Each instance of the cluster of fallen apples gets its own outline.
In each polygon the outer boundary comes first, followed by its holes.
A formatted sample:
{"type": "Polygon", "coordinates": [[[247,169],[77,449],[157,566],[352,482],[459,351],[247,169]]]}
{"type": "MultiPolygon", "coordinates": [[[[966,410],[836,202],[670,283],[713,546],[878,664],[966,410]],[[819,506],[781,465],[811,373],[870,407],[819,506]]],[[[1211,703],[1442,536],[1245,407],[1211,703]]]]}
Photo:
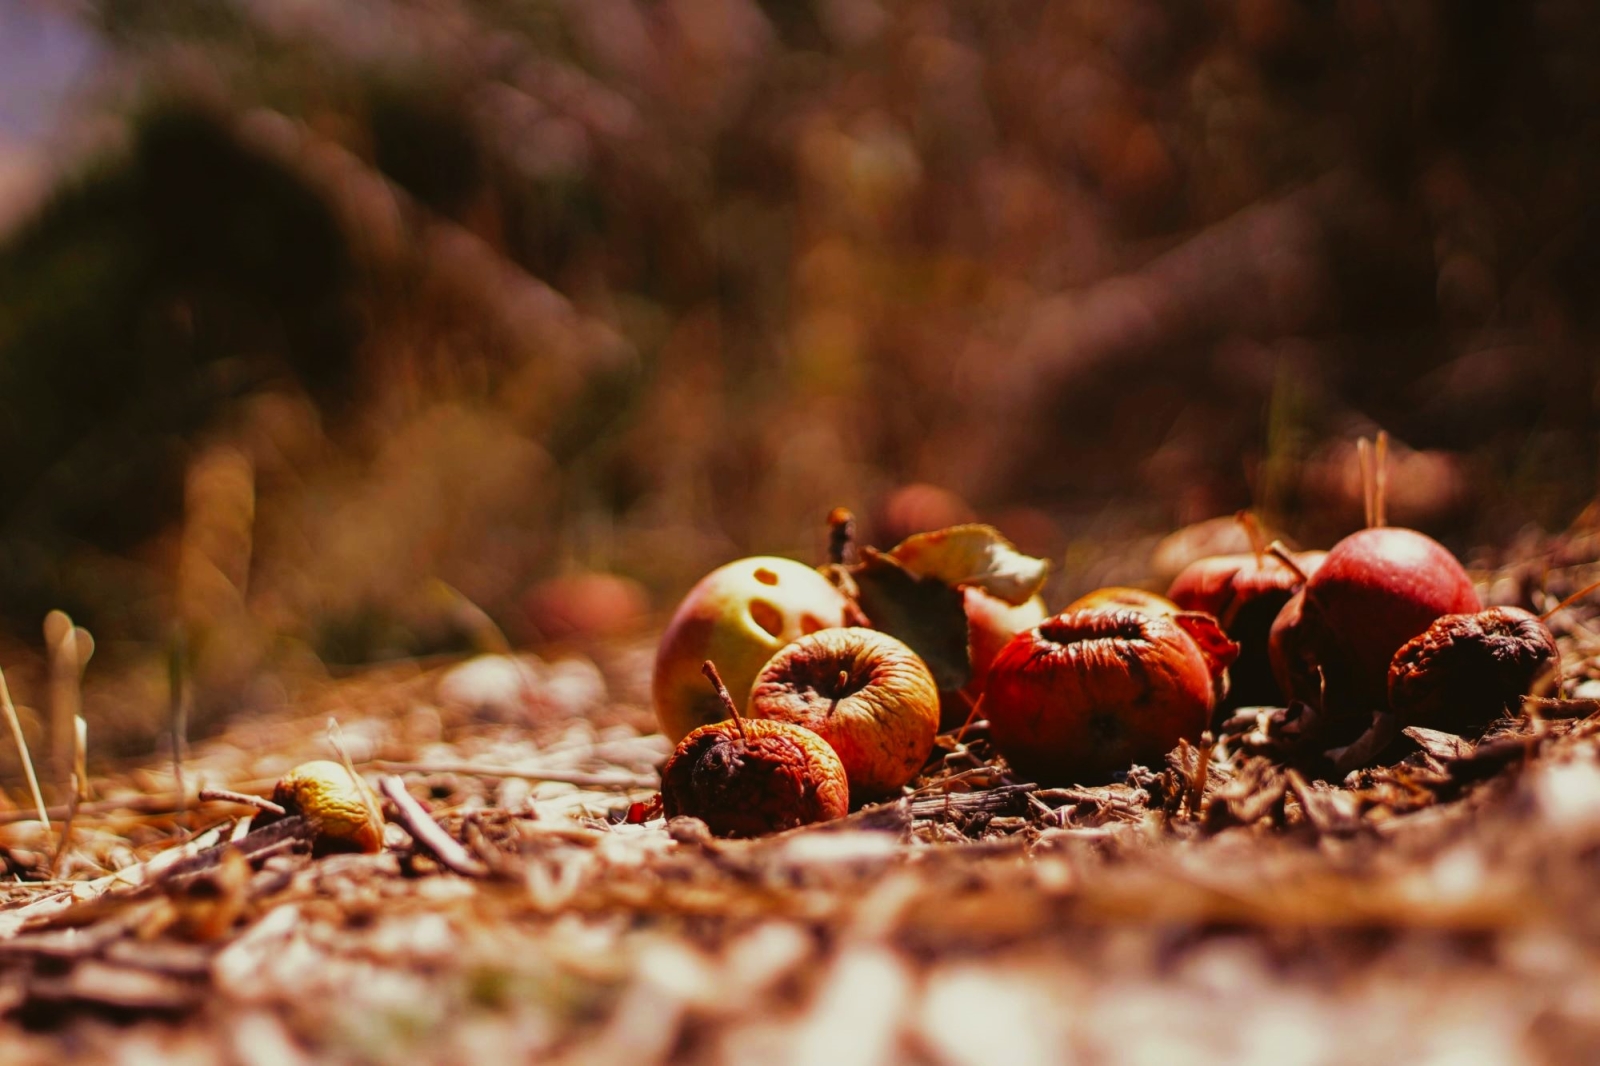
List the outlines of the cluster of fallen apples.
{"type": "Polygon", "coordinates": [[[1164,596],[1133,588],[1100,588],[1051,617],[1038,595],[1048,566],[1019,552],[991,527],[970,524],[913,536],[888,552],[854,548],[848,514],[835,512],[832,562],[816,569],[789,559],[756,556],[729,563],[701,579],[677,609],[660,643],[653,680],[654,707],[662,730],[677,746],[662,772],[662,812],[700,818],[718,836],[752,836],[843,816],[854,805],[897,794],[924,767],[940,732],[986,717],[992,745],[1019,776],[1047,784],[1099,784],[1136,764],[1157,765],[1178,742],[1276,715],[1292,742],[1275,753],[1329,774],[1372,763],[1411,725],[1470,734],[1556,683],[1560,654],[1544,620],[1514,606],[1484,609],[1465,570],[1448,549],[1416,530],[1378,525],[1349,535],[1328,551],[1289,552],[1276,542],[1246,554],[1201,558],[1180,572],[1164,596]]]}

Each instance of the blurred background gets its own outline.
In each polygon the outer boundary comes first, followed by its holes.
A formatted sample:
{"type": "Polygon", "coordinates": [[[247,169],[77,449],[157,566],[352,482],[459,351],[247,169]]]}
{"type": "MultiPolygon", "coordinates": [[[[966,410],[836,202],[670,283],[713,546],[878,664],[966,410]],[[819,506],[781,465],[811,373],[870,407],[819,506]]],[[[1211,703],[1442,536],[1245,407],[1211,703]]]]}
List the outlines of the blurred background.
{"type": "Polygon", "coordinates": [[[496,645],[580,647],[606,666],[608,649],[642,646],[691,581],[718,563],[755,550],[820,561],[827,510],[848,505],[872,543],[978,516],[1057,564],[1052,603],[1097,584],[1146,580],[1161,535],[1251,505],[1291,539],[1322,547],[1363,521],[1353,441],[1382,427],[1394,435],[1389,514],[1489,563],[1593,517],[1599,467],[1600,9],[1582,0],[701,0],[0,0],[0,658],[26,703],[41,700],[40,620],[60,607],[98,638],[87,697],[96,754],[149,753],[182,676],[198,733],[233,713],[289,699],[283,679],[496,645]]]}

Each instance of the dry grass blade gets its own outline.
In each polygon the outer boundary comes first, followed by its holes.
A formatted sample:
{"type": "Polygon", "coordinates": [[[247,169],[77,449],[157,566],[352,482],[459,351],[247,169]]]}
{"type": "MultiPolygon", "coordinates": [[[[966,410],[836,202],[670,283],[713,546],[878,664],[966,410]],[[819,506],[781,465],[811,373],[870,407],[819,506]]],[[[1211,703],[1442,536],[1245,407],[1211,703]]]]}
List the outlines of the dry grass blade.
{"type": "Polygon", "coordinates": [[[32,759],[4,673],[0,670],[0,708],[6,716],[24,771],[39,821],[49,830],[50,819],[42,797],[32,759]]]}
{"type": "Polygon", "coordinates": [[[390,773],[457,774],[493,778],[508,778],[573,785],[578,787],[607,790],[629,791],[658,788],[660,779],[653,775],[592,772],[533,766],[500,766],[481,764],[465,760],[433,760],[414,762],[383,760],[373,760],[363,764],[379,771],[390,773]]]}

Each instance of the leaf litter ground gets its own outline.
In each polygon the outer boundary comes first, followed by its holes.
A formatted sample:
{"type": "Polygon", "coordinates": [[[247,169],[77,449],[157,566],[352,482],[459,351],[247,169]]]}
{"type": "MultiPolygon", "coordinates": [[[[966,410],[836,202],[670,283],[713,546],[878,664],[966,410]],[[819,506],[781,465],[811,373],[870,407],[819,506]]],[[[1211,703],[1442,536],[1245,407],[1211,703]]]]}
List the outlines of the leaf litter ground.
{"type": "MultiPolygon", "coordinates": [[[[640,708],[616,701],[584,713],[551,697],[518,704],[525,720],[496,724],[457,698],[461,673],[445,667],[374,673],[328,685],[295,716],[242,722],[192,752],[181,803],[171,770],[147,766],[104,777],[74,815],[72,845],[55,861],[54,839],[19,810],[0,829],[9,876],[0,897],[0,1061],[316,1061],[798,1062],[1195,1061],[1593,1061],[1600,1052],[1600,710],[1593,698],[1550,700],[1474,739],[1413,729],[1411,755],[1328,785],[1254,754],[1242,735],[1208,747],[1182,746],[1161,766],[1100,787],[1042,788],[1012,778],[978,731],[942,741],[908,795],[829,824],[747,842],[713,840],[693,821],[642,821],[667,747],[640,708]],[[259,793],[299,760],[329,757],[329,713],[360,770],[411,797],[382,854],[312,858],[296,818],[251,831],[246,806],[196,800],[199,782],[259,793]]],[[[1594,612],[1574,608],[1556,619],[1568,675],[1586,696],[1600,677],[1594,612]]]]}

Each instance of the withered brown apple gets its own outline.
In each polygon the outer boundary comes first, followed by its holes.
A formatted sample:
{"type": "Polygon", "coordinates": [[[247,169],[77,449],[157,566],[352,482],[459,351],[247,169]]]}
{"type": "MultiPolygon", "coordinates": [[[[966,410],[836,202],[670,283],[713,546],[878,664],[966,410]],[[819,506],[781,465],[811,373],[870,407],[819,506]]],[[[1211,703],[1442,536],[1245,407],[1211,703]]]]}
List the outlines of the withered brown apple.
{"type": "Polygon", "coordinates": [[[1125,608],[1064,612],[1011,640],[992,667],[984,704],[993,743],[1021,775],[1048,784],[1099,783],[1134,764],[1156,765],[1180,739],[1198,740],[1215,706],[1218,676],[1231,658],[1226,641],[1212,623],[1213,647],[1209,655],[1172,616],[1125,608]]]}
{"type": "Polygon", "coordinates": [[[849,794],[845,770],[835,751],[816,733],[788,722],[730,719],[696,728],[680,741],[662,771],[662,805],[668,819],[684,815],[702,819],[714,835],[726,837],[753,837],[844,816],[848,812],[849,794]]]}
{"type": "Polygon", "coordinates": [[[932,749],[939,722],[939,696],[934,678],[922,660],[903,642],[875,630],[853,627],[823,630],[797,640],[774,655],[758,676],[749,700],[750,718],[789,722],[813,730],[833,747],[843,764],[853,796],[859,799],[883,795],[899,789],[919,771],[932,749]]]}

